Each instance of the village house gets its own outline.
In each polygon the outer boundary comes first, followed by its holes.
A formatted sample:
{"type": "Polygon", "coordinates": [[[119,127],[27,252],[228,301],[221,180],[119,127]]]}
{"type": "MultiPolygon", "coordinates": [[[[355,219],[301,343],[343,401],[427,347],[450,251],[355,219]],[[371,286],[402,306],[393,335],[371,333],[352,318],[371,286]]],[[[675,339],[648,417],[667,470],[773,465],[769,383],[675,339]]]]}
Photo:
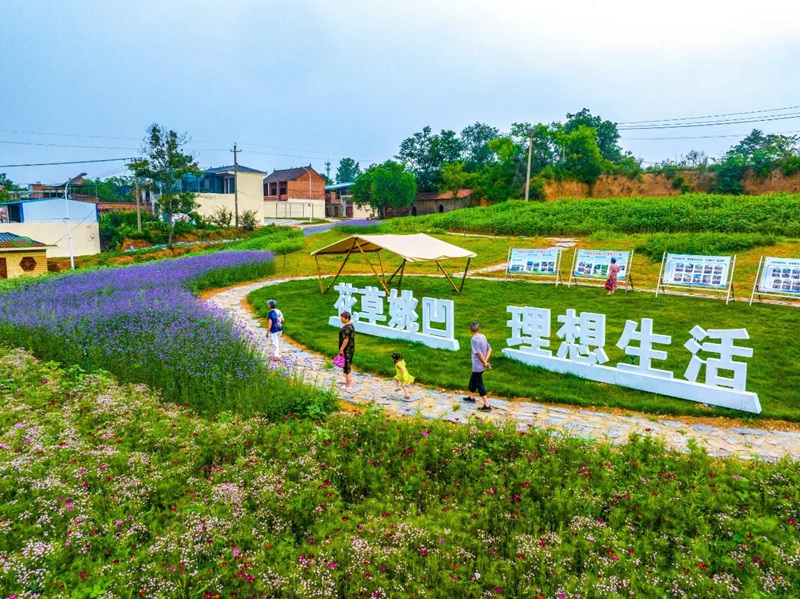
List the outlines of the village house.
{"type": "Polygon", "coordinates": [[[0,279],[14,278],[21,276],[37,276],[47,273],[47,251],[50,246],[29,238],[6,232],[0,232],[0,279]]]}
{"type": "Polygon", "coordinates": [[[236,192],[238,187],[238,209],[239,219],[244,211],[251,211],[255,214],[258,225],[263,224],[264,214],[264,203],[262,195],[262,181],[265,173],[259,170],[240,165],[235,168],[231,165],[207,169],[197,176],[188,175],[182,179],[183,190],[197,193],[195,200],[197,204],[196,210],[198,214],[205,218],[212,216],[218,209],[224,208],[234,215],[237,203],[236,192]]]}
{"type": "Polygon", "coordinates": [[[73,256],[92,255],[100,252],[99,226],[97,204],[65,198],[51,197],[47,198],[10,201],[0,205],[0,233],[11,233],[21,237],[37,240],[47,246],[52,246],[49,253],[50,257],[63,257],[70,256],[70,237],[72,241],[72,252],[73,256]]]}
{"type": "Polygon", "coordinates": [[[275,170],[263,179],[263,191],[265,218],[325,218],[325,179],[321,176],[310,166],[275,170]]]}

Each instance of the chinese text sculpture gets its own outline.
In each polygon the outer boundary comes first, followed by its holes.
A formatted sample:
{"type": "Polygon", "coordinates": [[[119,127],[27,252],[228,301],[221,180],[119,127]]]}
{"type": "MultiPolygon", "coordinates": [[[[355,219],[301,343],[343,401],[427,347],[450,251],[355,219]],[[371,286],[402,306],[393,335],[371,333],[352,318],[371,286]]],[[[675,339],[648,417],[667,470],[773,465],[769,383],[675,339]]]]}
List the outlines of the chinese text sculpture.
{"type": "MultiPolygon", "coordinates": [[[[457,351],[460,343],[454,338],[454,301],[422,297],[422,322],[420,326],[417,308],[419,303],[410,290],[399,292],[393,288],[388,296],[380,288],[368,286],[362,289],[357,288],[343,281],[333,288],[340,293],[334,305],[340,315],[344,311],[352,312],[352,321],[357,332],[393,339],[400,339],[418,342],[433,348],[457,351]],[[384,312],[388,303],[388,315],[384,312]],[[354,309],[360,301],[359,310],[354,309]]],[[[338,316],[329,318],[329,324],[333,326],[341,326],[338,316]]]]}
{"type": "Polygon", "coordinates": [[[550,348],[551,324],[551,311],[543,308],[508,306],[511,318],[507,323],[512,333],[502,354],[513,359],[554,372],[567,373],[591,380],[623,386],[663,395],[757,413],[761,411],[758,395],[746,390],[747,363],[733,359],[753,357],[753,349],[735,345],[736,341],[750,339],[746,329],[704,329],[697,325],[689,331],[690,338],[683,346],[691,354],[683,379],[676,379],[670,371],[653,367],[653,362],[667,360],[667,352],[653,346],[668,346],[672,340],[671,336],[654,333],[652,318],[643,318],[640,323],[628,320],[616,345],[631,358],[631,363],[618,363],[616,367],[603,365],[609,361],[605,351],[605,315],[585,312],[578,315],[571,308],[557,319],[561,326],[555,334],[561,341],[555,356],[550,348]],[[704,367],[706,373],[701,383],[697,380],[704,367]],[[732,377],[722,376],[720,372],[731,373],[732,377]],[[702,358],[700,352],[714,356],[702,358]]]}

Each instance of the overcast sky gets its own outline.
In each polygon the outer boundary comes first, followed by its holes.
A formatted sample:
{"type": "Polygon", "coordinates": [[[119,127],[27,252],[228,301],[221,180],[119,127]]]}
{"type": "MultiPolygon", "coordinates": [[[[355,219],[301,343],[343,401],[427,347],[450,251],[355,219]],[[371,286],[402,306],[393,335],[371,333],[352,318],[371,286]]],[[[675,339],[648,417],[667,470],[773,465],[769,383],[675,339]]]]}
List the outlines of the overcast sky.
{"type": "MultiPolygon", "coordinates": [[[[318,171],[348,155],[365,166],[395,156],[401,141],[425,126],[458,131],[479,120],[507,131],[513,121],[551,122],[584,108],[615,122],[688,117],[800,106],[800,1],[641,1],[429,0],[125,0],[0,0],[0,165],[128,157],[136,155],[148,124],[155,122],[191,136],[191,147],[203,167],[231,164],[233,141],[241,146],[240,164],[266,171],[311,163],[318,171]]],[[[716,157],[755,126],[767,132],[800,132],[800,117],[753,124],[626,132],[621,145],[648,161],[661,161],[699,148],[716,157]],[[655,137],[694,138],[641,140],[655,137]]],[[[85,170],[92,177],[124,173],[123,162],[0,169],[16,182],[58,182],[85,170]]]]}

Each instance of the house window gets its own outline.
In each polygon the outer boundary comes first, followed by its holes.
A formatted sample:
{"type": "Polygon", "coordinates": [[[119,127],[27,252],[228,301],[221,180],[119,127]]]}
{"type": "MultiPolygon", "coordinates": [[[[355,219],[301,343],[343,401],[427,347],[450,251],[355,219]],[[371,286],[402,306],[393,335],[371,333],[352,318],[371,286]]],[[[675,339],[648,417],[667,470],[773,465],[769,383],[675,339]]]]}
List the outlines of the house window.
{"type": "Polygon", "coordinates": [[[20,262],[20,266],[24,272],[31,272],[35,269],[36,265],[36,260],[32,257],[28,256],[23,258],[22,258],[20,262]]]}
{"type": "Polygon", "coordinates": [[[20,204],[8,204],[7,207],[7,222],[12,223],[22,223],[22,210],[20,204]]]}

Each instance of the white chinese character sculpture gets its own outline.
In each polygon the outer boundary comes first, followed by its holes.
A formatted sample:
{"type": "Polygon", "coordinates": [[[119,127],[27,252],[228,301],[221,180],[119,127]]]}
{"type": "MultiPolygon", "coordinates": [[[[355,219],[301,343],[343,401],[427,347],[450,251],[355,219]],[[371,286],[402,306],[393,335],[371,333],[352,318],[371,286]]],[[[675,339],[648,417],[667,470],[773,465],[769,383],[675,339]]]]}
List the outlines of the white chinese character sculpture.
{"type": "Polygon", "coordinates": [[[540,308],[507,306],[507,310],[511,315],[511,319],[507,321],[507,325],[512,329],[512,335],[507,341],[508,346],[518,346],[519,351],[537,355],[551,356],[553,351],[546,349],[550,344],[549,338],[551,334],[551,309],[540,308]]]}
{"type": "Polygon", "coordinates": [[[750,337],[745,329],[711,329],[707,331],[698,325],[690,330],[692,337],[683,346],[692,353],[692,357],[684,375],[687,380],[695,383],[702,365],[706,365],[705,384],[714,387],[726,387],[738,391],[744,391],[746,386],[747,364],[743,362],[734,361],[733,357],[753,357],[753,349],[733,345],[736,340],[746,340],[750,337]],[[720,358],[710,358],[703,360],[696,355],[701,351],[719,354],[720,358]],[[720,370],[733,372],[733,378],[723,377],[718,374],[720,370]],[[716,339],[721,343],[701,342],[707,338],[716,339]]]}
{"type": "Polygon", "coordinates": [[[640,323],[628,320],[617,345],[626,355],[638,357],[638,364],[619,363],[614,367],[601,365],[608,360],[604,348],[606,315],[590,313],[577,314],[571,309],[557,319],[562,325],[557,333],[562,342],[555,357],[549,349],[550,309],[509,306],[506,310],[512,315],[507,324],[511,330],[508,346],[502,350],[503,355],[528,365],[559,373],[568,374],[606,384],[618,385],[651,393],[756,413],[762,412],[757,393],[746,391],[747,364],[733,358],[753,357],[753,349],[734,345],[736,340],[750,338],[745,329],[705,330],[696,325],[691,331],[692,338],[684,345],[693,354],[685,374],[686,380],[675,378],[672,372],[652,367],[654,360],[667,360],[667,352],[653,347],[671,344],[672,336],[653,333],[653,319],[643,318],[640,323]],[[706,370],[704,383],[696,382],[703,366],[706,370]],[[700,351],[720,355],[704,359],[698,355],[700,351]],[[721,376],[719,372],[734,373],[732,378],[721,376]],[[720,343],[709,342],[707,338],[720,343]]]}
{"type": "Polygon", "coordinates": [[[387,294],[376,287],[367,286],[362,292],[361,304],[362,310],[354,314],[357,320],[362,320],[370,324],[375,324],[379,321],[386,321],[387,317],[384,314],[384,298],[387,294]]]}
{"type": "Polygon", "coordinates": [[[418,315],[415,310],[418,304],[418,300],[414,298],[411,291],[405,290],[399,295],[396,289],[392,289],[388,299],[390,320],[388,324],[389,327],[400,329],[415,333],[419,330],[418,315]]]}
{"type": "Polygon", "coordinates": [[[569,359],[576,362],[588,364],[607,363],[608,358],[604,350],[605,340],[605,314],[600,314],[583,312],[577,317],[575,309],[568,309],[564,315],[558,317],[558,321],[563,323],[557,333],[558,337],[564,339],[557,353],[557,357],[564,359],[569,353],[569,359]],[[596,346],[595,350],[590,350],[590,346],[596,346]]]}
{"type": "MultiPolygon", "coordinates": [[[[334,305],[340,316],[343,311],[351,311],[352,322],[357,332],[392,339],[399,339],[421,343],[433,348],[459,351],[459,342],[454,335],[454,302],[450,300],[442,300],[431,298],[422,298],[422,328],[419,322],[419,315],[416,311],[419,303],[410,290],[400,292],[396,289],[390,290],[389,295],[377,288],[368,286],[363,289],[358,289],[348,283],[340,283],[333,288],[340,293],[334,305]],[[353,313],[352,309],[359,300],[356,294],[360,294],[361,310],[353,313]],[[388,303],[388,322],[384,310],[384,302],[388,303]],[[441,324],[444,328],[434,328],[432,324],[441,324]]],[[[330,326],[341,327],[340,318],[332,316],[327,320],[330,326]]]]}
{"type": "Polygon", "coordinates": [[[343,282],[334,286],[334,289],[340,293],[334,305],[340,316],[342,312],[348,311],[349,313],[358,300],[353,295],[360,292],[360,290],[349,283],[343,282]]]}
{"type": "Polygon", "coordinates": [[[451,300],[447,300],[431,298],[423,298],[423,315],[422,334],[450,339],[454,337],[454,302],[451,300]],[[436,329],[431,327],[431,323],[444,324],[445,329],[436,329]]]}
{"type": "Polygon", "coordinates": [[[653,349],[653,344],[660,344],[669,345],[672,340],[671,336],[653,333],[653,320],[649,318],[642,318],[641,323],[641,330],[637,332],[637,322],[627,320],[622,335],[616,345],[628,355],[639,357],[639,364],[617,363],[617,369],[635,371],[644,374],[666,378],[673,378],[673,372],[654,368],[652,368],[652,360],[667,360],[667,351],[653,349]],[[639,347],[630,345],[632,341],[639,341],[639,347]]]}

